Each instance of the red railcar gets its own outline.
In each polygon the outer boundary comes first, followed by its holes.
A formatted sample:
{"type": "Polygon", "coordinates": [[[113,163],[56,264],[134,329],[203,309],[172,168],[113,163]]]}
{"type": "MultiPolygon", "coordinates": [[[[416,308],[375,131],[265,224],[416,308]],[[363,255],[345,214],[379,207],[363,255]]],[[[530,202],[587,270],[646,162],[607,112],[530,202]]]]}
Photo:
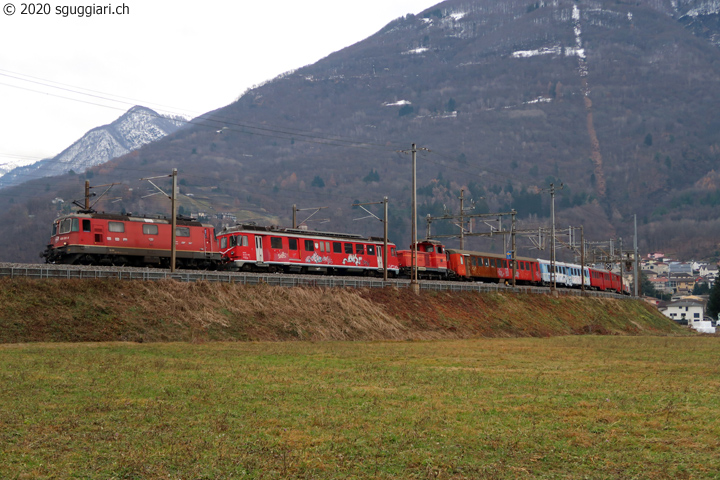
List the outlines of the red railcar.
{"type": "MultiPolygon", "coordinates": [[[[238,225],[222,231],[218,236],[220,252],[229,259],[233,268],[239,270],[274,272],[316,272],[332,274],[382,274],[384,262],[383,247],[383,240],[376,237],[365,238],[359,235],[251,225],[238,225]]],[[[388,243],[387,267],[389,275],[396,276],[399,269],[395,244],[388,243]]]]}
{"type": "Polygon", "coordinates": [[[619,293],[628,293],[629,291],[624,287],[621,275],[604,270],[593,268],[589,268],[590,276],[590,286],[594,289],[604,291],[613,291],[619,293]]]}
{"type": "MultiPolygon", "coordinates": [[[[425,240],[417,243],[416,262],[418,273],[418,278],[431,278],[443,279],[447,277],[448,273],[448,268],[447,255],[444,247],[439,241],[425,240]]],[[[403,275],[411,275],[412,265],[412,245],[410,250],[399,250],[397,253],[400,270],[403,275]]]]}
{"type": "MultiPolygon", "coordinates": [[[[501,283],[512,282],[512,262],[503,255],[452,249],[448,249],[448,268],[456,275],[461,278],[470,280],[501,283]]],[[[538,284],[542,281],[538,260],[527,257],[516,257],[517,264],[515,274],[516,283],[523,284],[538,284]]]]}
{"type": "MultiPolygon", "coordinates": [[[[171,222],[169,218],[98,213],[76,213],[58,218],[53,222],[51,239],[42,255],[48,263],[79,264],[96,264],[142,266],[150,265],[169,266],[171,254],[171,222]]],[[[195,220],[179,217],[176,222],[176,262],[179,267],[212,269],[221,265],[222,259],[212,225],[201,223],[195,220]]]]}

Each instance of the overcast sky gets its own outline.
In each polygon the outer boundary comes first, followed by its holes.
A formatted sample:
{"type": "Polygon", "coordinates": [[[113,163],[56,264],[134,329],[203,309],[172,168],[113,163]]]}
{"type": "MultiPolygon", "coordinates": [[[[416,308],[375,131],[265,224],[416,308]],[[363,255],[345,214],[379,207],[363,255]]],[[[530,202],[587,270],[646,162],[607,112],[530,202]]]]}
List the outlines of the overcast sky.
{"type": "Polygon", "coordinates": [[[307,65],[371,35],[393,20],[408,13],[416,14],[441,0],[368,0],[353,2],[339,0],[213,1],[128,0],[111,3],[58,0],[43,7],[49,14],[37,12],[31,16],[17,0],[3,0],[0,20],[0,163],[23,161],[27,163],[56,155],[94,127],[110,123],[135,104],[194,117],[233,102],[248,88],[290,70],[307,65]],[[66,10],[90,5],[117,7],[122,14],[95,14],[81,17],[66,10]]]}

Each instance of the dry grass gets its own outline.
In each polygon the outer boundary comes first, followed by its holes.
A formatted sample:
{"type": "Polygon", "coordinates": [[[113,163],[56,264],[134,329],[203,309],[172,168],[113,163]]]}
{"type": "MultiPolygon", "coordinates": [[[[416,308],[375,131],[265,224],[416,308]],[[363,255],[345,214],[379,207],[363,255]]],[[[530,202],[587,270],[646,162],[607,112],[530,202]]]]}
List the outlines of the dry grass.
{"type": "Polygon", "coordinates": [[[677,335],[687,333],[643,302],[570,297],[555,298],[531,295],[425,292],[418,296],[406,290],[384,289],[353,289],[287,288],[204,283],[55,280],[36,281],[0,279],[0,342],[58,341],[179,341],[254,340],[415,340],[490,337],[548,336],[578,334],[642,335],[651,334],[677,335]]]}

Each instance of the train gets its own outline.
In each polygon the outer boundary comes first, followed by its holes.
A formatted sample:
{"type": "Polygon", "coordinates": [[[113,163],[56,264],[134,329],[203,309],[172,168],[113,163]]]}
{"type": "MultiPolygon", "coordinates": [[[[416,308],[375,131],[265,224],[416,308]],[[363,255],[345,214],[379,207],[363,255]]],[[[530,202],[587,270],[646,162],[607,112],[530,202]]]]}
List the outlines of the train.
{"type": "MultiPolygon", "coordinates": [[[[241,224],[225,228],[218,234],[213,226],[188,217],[178,216],[176,220],[176,263],[179,268],[277,273],[383,276],[386,268],[389,277],[411,277],[413,249],[399,250],[393,242],[385,243],[382,238],[343,233],[312,231],[295,228],[241,224]]],[[[47,263],[98,265],[170,267],[171,255],[171,221],[164,217],[98,213],[84,211],[60,217],[53,222],[50,241],[41,255],[47,263]]],[[[419,279],[462,281],[539,286],[549,286],[553,283],[562,288],[580,288],[624,294],[630,293],[621,276],[608,270],[564,262],[551,262],[545,259],[517,256],[514,270],[512,260],[505,255],[450,248],[435,240],[417,241],[415,253],[417,274],[419,279]]]]}

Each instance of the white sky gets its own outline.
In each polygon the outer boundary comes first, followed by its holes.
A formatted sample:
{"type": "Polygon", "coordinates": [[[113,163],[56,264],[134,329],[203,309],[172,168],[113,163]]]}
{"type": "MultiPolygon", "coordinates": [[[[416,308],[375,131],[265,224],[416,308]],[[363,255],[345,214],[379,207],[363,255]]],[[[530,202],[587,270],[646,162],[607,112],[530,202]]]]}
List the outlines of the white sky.
{"type": "Polygon", "coordinates": [[[416,14],[441,0],[365,0],[358,2],[335,0],[215,1],[121,0],[108,3],[77,0],[51,0],[49,15],[22,15],[20,0],[2,0],[1,5],[14,4],[15,14],[0,13],[0,164],[23,161],[27,163],[56,155],[94,127],[110,123],[136,103],[161,111],[195,116],[233,102],[248,88],[290,70],[307,65],[373,34],[391,21],[408,13],[416,14]],[[130,11],[124,15],[63,16],[57,13],[64,6],[120,6],[124,3],[130,11]],[[78,95],[77,91],[94,91],[96,96],[78,95]],[[48,83],[63,85],[64,90],[47,87],[48,83]],[[81,101],[57,97],[72,97],[81,101]]]}

